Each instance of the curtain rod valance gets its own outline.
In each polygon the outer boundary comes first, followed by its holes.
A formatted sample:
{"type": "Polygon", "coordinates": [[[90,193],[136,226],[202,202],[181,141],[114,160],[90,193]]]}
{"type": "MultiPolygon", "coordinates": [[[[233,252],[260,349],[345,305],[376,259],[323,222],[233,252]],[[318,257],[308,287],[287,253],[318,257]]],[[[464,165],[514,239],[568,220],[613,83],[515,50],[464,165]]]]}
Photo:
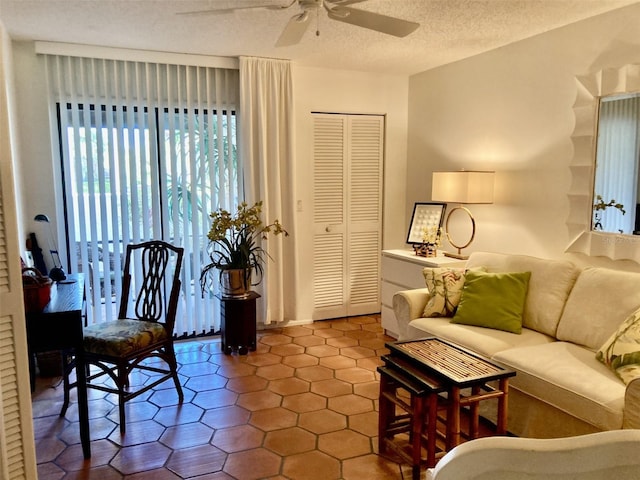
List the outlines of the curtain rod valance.
{"type": "Polygon", "coordinates": [[[222,57],[144,50],[140,50],[65,43],[35,41],[35,50],[37,54],[56,55],[76,57],[95,58],[113,60],[168,64],[230,69],[239,69],[239,59],[232,57],[222,57]]]}
{"type": "Polygon", "coordinates": [[[50,99],[61,103],[96,102],[121,105],[134,101],[140,106],[183,107],[218,108],[236,110],[239,104],[239,70],[197,66],[109,59],[43,54],[50,99]]]}

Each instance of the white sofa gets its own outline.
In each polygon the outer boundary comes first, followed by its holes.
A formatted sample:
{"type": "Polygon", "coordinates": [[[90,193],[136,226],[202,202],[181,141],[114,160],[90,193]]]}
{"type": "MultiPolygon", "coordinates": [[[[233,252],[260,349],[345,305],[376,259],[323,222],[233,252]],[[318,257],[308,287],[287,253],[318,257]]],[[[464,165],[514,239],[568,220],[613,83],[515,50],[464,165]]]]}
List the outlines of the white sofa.
{"type": "MultiPolygon", "coordinates": [[[[542,259],[528,256],[478,252],[471,254],[466,268],[485,267],[487,272],[531,272],[524,309],[522,334],[516,334],[494,329],[451,323],[449,318],[421,318],[430,294],[426,288],[399,292],[394,295],[393,305],[399,328],[399,341],[435,336],[458,344],[513,368],[518,374],[510,380],[508,428],[517,436],[540,438],[566,437],[622,428],[640,428],[640,379],[624,384],[612,370],[596,359],[595,353],[617,329],[626,318],[640,307],[640,274],[593,267],[582,269],[567,261],[542,259]]],[[[483,415],[490,417],[495,408],[484,407],[483,415]]]]}
{"type": "Polygon", "coordinates": [[[627,429],[602,432],[575,437],[551,439],[536,439],[505,437],[489,437],[462,444],[446,454],[435,467],[427,470],[426,480],[535,480],[562,479],[599,480],[605,478],[620,480],[637,480],[640,476],[640,457],[637,452],[640,441],[640,430],[627,429]]]}

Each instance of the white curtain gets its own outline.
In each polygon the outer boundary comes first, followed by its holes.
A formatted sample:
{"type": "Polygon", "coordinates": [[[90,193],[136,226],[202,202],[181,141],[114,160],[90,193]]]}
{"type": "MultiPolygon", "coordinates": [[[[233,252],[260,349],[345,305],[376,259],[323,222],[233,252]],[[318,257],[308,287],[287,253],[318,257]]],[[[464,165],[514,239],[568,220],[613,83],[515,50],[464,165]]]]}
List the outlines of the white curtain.
{"type": "Polygon", "coordinates": [[[263,244],[271,259],[266,260],[264,280],[257,289],[262,296],[259,306],[258,320],[267,323],[278,322],[293,318],[296,294],[294,241],[295,235],[294,183],[295,179],[293,133],[293,88],[290,62],[263,58],[240,57],[240,92],[239,145],[243,168],[245,197],[249,205],[262,199],[264,220],[270,222],[277,218],[290,233],[289,237],[271,235],[263,244]]]}
{"type": "Polygon", "coordinates": [[[236,113],[238,102],[238,70],[46,54],[45,58],[50,97],[53,150],[60,166],[58,184],[65,187],[58,194],[65,202],[58,219],[64,219],[67,236],[62,249],[72,271],[80,268],[87,277],[89,323],[111,320],[117,317],[117,301],[120,297],[122,262],[126,244],[161,238],[185,249],[182,276],[182,296],[174,333],[179,336],[208,334],[219,329],[219,301],[209,293],[201,294],[199,279],[203,265],[207,263],[206,248],[210,212],[220,207],[234,211],[241,193],[236,150],[236,113]]]}
{"type": "Polygon", "coordinates": [[[635,227],[634,223],[637,200],[638,180],[638,169],[640,146],[640,97],[634,96],[627,98],[614,97],[610,99],[605,98],[601,103],[599,113],[595,186],[594,193],[602,196],[602,200],[606,203],[612,200],[623,205],[626,212],[624,215],[617,209],[610,207],[603,211],[593,213],[600,216],[600,222],[602,231],[630,234],[634,231],[635,227]]]}

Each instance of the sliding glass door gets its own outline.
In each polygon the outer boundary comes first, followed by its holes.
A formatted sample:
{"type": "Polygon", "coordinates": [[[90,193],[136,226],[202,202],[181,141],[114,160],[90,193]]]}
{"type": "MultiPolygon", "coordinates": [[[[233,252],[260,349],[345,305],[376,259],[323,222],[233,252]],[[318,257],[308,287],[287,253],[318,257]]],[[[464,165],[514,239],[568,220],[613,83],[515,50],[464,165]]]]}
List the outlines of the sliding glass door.
{"type": "Polygon", "coordinates": [[[90,105],[87,113],[83,105],[67,104],[60,114],[62,150],[69,152],[62,156],[61,168],[65,176],[63,187],[66,209],[68,259],[71,269],[86,272],[90,288],[90,321],[98,322],[115,318],[117,310],[116,302],[121,286],[122,257],[127,243],[162,239],[185,248],[183,304],[191,314],[183,316],[182,326],[175,331],[181,334],[205,333],[192,318],[213,315],[210,297],[200,298],[199,275],[206,258],[209,213],[219,205],[229,209],[237,204],[237,161],[235,141],[235,116],[232,112],[218,119],[216,111],[155,110],[150,113],[145,109],[110,108],[90,105]]]}
{"type": "MultiPolygon", "coordinates": [[[[209,334],[218,329],[218,303],[209,291],[202,294],[199,280],[202,266],[208,262],[207,249],[210,212],[218,208],[235,209],[240,193],[236,141],[236,115],[232,105],[219,107],[210,93],[203,95],[200,88],[184,89],[166,79],[165,88],[139,81],[133,83],[138,87],[168,91],[152,101],[137,90],[135,98],[145,97],[144,103],[114,90],[112,96],[122,101],[95,101],[95,95],[78,94],[68,101],[55,103],[59,144],[60,192],[64,212],[66,257],[69,271],[83,271],[87,280],[87,314],[89,324],[116,319],[121,287],[121,273],[126,245],[160,238],[185,249],[180,303],[175,330],[178,336],[209,334]]],[[[199,86],[201,81],[223,84],[219,73],[166,65],[166,71],[157,66],[159,78],[183,78],[184,84],[199,86]]],[[[116,65],[113,77],[129,81],[131,73],[141,74],[133,65],[116,65]]],[[[92,85],[97,88],[102,83],[97,79],[92,85]]],[[[150,76],[148,67],[143,72],[150,76]]]]}

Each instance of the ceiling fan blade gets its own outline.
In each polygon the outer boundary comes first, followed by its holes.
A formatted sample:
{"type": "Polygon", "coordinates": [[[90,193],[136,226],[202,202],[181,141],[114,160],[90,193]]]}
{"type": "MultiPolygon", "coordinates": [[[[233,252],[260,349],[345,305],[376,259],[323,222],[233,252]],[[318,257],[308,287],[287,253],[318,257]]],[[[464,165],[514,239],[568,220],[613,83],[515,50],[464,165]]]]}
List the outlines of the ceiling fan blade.
{"type": "Polygon", "coordinates": [[[345,6],[366,1],[368,0],[326,0],[325,3],[331,4],[335,6],[345,6]]]}
{"type": "Polygon", "coordinates": [[[178,15],[196,15],[219,14],[223,14],[232,13],[236,11],[245,10],[259,9],[278,10],[290,8],[298,0],[292,0],[291,2],[285,5],[252,5],[246,6],[225,8],[215,9],[211,9],[195,11],[181,12],[177,12],[178,15]]]}
{"type": "Polygon", "coordinates": [[[421,25],[418,23],[404,20],[372,12],[341,6],[337,6],[327,10],[329,17],[335,20],[373,30],[398,37],[405,37],[417,29],[421,25]]]}
{"type": "Polygon", "coordinates": [[[310,22],[309,20],[311,15],[306,11],[298,15],[294,15],[290,20],[276,43],[276,47],[287,46],[293,45],[299,43],[307,29],[310,22]]]}

